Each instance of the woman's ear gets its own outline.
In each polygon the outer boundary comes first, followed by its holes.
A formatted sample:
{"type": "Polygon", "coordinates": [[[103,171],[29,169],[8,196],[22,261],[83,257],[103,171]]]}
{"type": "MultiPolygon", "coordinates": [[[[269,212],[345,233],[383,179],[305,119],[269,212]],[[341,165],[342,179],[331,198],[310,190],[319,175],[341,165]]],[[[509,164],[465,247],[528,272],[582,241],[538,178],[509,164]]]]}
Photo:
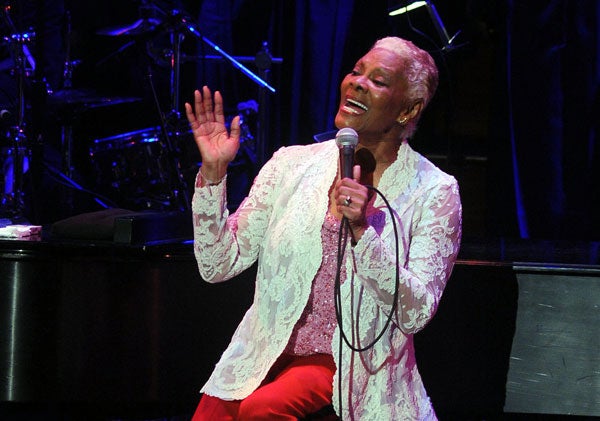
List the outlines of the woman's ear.
{"type": "Polygon", "coordinates": [[[423,108],[423,100],[419,99],[400,113],[398,117],[397,121],[400,125],[404,125],[408,120],[411,120],[419,116],[423,108]]]}

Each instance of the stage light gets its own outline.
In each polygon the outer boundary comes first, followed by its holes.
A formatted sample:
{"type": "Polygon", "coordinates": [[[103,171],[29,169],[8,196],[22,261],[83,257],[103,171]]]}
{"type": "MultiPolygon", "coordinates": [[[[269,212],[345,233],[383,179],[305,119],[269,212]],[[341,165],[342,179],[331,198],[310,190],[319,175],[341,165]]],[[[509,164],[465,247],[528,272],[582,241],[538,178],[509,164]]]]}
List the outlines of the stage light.
{"type": "Polygon", "coordinates": [[[444,24],[434,4],[429,0],[423,0],[425,1],[401,2],[402,6],[393,7],[389,9],[388,14],[391,17],[395,17],[425,6],[434,27],[442,43],[442,50],[447,51],[452,50],[458,46],[453,45],[455,39],[460,32],[459,31],[451,37],[449,36],[444,24]]]}
{"type": "Polygon", "coordinates": [[[389,11],[389,16],[397,16],[418,8],[427,5],[427,1],[416,1],[406,6],[394,8],[389,11]]]}

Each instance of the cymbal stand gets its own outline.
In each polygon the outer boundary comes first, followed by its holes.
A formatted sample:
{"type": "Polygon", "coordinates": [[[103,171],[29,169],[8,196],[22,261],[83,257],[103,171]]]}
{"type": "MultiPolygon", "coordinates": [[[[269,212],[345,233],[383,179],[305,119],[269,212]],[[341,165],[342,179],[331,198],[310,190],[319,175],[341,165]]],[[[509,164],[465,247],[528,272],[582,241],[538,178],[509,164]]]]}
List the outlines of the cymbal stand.
{"type": "Polygon", "coordinates": [[[10,144],[7,159],[11,160],[10,173],[5,175],[5,182],[12,182],[12,186],[5,186],[2,202],[2,206],[8,205],[7,214],[14,220],[19,220],[23,218],[23,212],[25,208],[23,186],[24,173],[28,164],[30,154],[27,145],[27,138],[25,134],[25,93],[24,86],[27,73],[35,71],[35,62],[28,49],[26,43],[31,42],[36,35],[25,33],[19,33],[10,15],[10,6],[3,6],[2,11],[2,19],[5,25],[10,30],[11,35],[8,41],[15,65],[15,71],[18,92],[17,105],[17,115],[16,124],[10,127],[9,132],[10,144]]]}
{"type": "MultiPolygon", "coordinates": [[[[212,41],[203,35],[192,17],[187,13],[182,10],[171,8],[167,1],[159,0],[152,0],[148,2],[154,4],[154,8],[170,18],[173,24],[180,30],[182,34],[188,34],[207,44],[216,52],[230,62],[231,65],[243,73],[249,78],[260,86],[265,88],[273,94],[277,91],[270,85],[260,77],[251,71],[235,58],[222,49],[212,41]]],[[[145,0],[142,3],[147,3],[145,0]]]]}
{"type": "Polygon", "coordinates": [[[72,32],[71,17],[71,12],[67,10],[65,13],[66,26],[65,45],[65,61],[63,67],[63,88],[67,89],[72,88],[73,68],[74,64],[71,60],[71,36],[72,32]]]}
{"type": "Polygon", "coordinates": [[[173,142],[172,136],[178,136],[178,124],[180,120],[179,101],[180,70],[181,54],[181,44],[185,36],[173,26],[172,27],[166,26],[169,30],[170,42],[169,60],[170,64],[170,73],[169,78],[171,107],[167,117],[161,110],[160,103],[154,87],[151,73],[149,73],[149,79],[156,107],[160,117],[163,145],[167,153],[170,173],[168,177],[171,186],[171,190],[174,195],[175,204],[181,210],[189,210],[191,204],[188,195],[188,187],[183,174],[179,157],[179,152],[173,142]]]}
{"type": "Polygon", "coordinates": [[[171,174],[168,174],[168,179],[175,201],[172,205],[176,205],[181,210],[189,210],[191,205],[189,199],[187,186],[181,169],[181,165],[178,156],[171,140],[171,130],[174,126],[172,121],[168,121],[161,109],[160,105],[154,84],[151,71],[149,66],[148,78],[154,101],[156,107],[160,118],[160,125],[162,133],[163,145],[166,151],[170,165],[168,165],[171,174]]]}
{"type": "MultiPolygon", "coordinates": [[[[72,115],[71,118],[64,118],[61,127],[61,137],[62,173],[69,179],[73,179],[73,124],[77,117],[76,112],[71,110],[72,115]]],[[[65,46],[65,61],[63,65],[63,88],[68,90],[72,88],[73,66],[71,59],[71,16],[70,11],[66,11],[65,16],[66,23],[65,46]]]]}
{"type": "MultiPolygon", "coordinates": [[[[185,35],[190,35],[209,45],[215,51],[262,88],[263,95],[268,91],[275,94],[276,90],[260,77],[249,70],[240,62],[223,50],[216,44],[206,37],[202,35],[194,20],[187,14],[180,10],[171,8],[169,4],[161,0],[154,0],[148,1],[142,0],[142,7],[147,8],[149,4],[167,18],[167,26],[171,32],[170,71],[170,81],[171,109],[168,121],[164,116],[156,99],[156,103],[161,119],[161,126],[165,140],[165,145],[173,163],[173,171],[179,188],[180,198],[185,204],[185,208],[189,209],[190,204],[187,198],[187,189],[177,154],[171,142],[169,124],[173,129],[173,122],[179,122],[180,115],[179,108],[179,93],[181,54],[180,47],[185,35]]],[[[263,59],[263,64],[269,64],[262,68],[263,74],[267,75],[271,62],[263,59]]],[[[267,125],[264,120],[261,125],[261,130],[265,130],[267,125]]],[[[268,50],[265,44],[264,51],[268,55],[268,50]]],[[[263,119],[267,118],[266,114],[262,114],[263,119]]],[[[265,143],[262,137],[260,143],[265,143]]],[[[264,148],[260,152],[264,155],[264,148]]],[[[261,156],[261,163],[265,159],[261,156]]]]}
{"type": "Polygon", "coordinates": [[[255,74],[242,64],[241,61],[230,55],[212,41],[202,34],[197,25],[189,16],[179,11],[174,11],[173,16],[178,22],[179,26],[187,33],[195,37],[212,48],[216,52],[230,63],[232,66],[240,71],[259,86],[259,102],[260,106],[259,115],[259,127],[257,151],[258,165],[262,165],[266,159],[266,153],[265,149],[267,130],[269,123],[269,119],[267,107],[267,93],[276,93],[276,90],[267,81],[270,72],[271,64],[275,61],[280,61],[279,59],[275,60],[271,57],[267,42],[263,43],[263,48],[257,55],[254,60],[260,72],[260,76],[255,74]]]}
{"type": "MultiPolygon", "coordinates": [[[[59,104],[58,100],[54,105],[60,121],[60,148],[61,158],[60,169],[55,168],[51,165],[45,163],[44,168],[60,181],[60,183],[68,187],[70,190],[61,191],[61,205],[69,212],[74,209],[74,199],[72,190],[90,193],[94,196],[94,201],[105,209],[111,207],[105,201],[79,184],[74,178],[74,172],[75,168],[73,164],[74,137],[73,128],[78,119],[89,107],[87,104],[69,104],[68,101],[64,104],[59,104]]],[[[67,10],[64,17],[66,30],[64,35],[65,47],[65,60],[63,64],[63,71],[62,90],[59,92],[51,92],[52,95],[66,94],[73,90],[73,71],[77,61],[72,60],[71,51],[72,23],[71,16],[71,12],[67,10]]]]}
{"type": "Polygon", "coordinates": [[[172,30],[170,36],[172,49],[171,47],[170,85],[171,109],[172,117],[177,119],[180,117],[179,104],[180,69],[181,57],[181,44],[184,38],[183,34],[175,30],[172,30]]]}

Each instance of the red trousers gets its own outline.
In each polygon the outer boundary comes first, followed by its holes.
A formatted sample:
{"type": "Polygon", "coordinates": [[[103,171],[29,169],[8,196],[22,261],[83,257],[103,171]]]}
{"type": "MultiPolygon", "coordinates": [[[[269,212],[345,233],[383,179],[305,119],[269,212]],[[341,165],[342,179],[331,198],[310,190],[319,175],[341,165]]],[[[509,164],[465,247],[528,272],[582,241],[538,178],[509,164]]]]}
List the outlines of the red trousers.
{"type": "Polygon", "coordinates": [[[333,376],[336,369],[331,355],[321,354],[300,357],[285,355],[279,358],[260,387],[243,400],[228,401],[204,394],[201,399],[193,417],[191,421],[232,421],[267,420],[271,421],[282,420],[297,420],[317,411],[331,403],[332,399],[333,376]]]}

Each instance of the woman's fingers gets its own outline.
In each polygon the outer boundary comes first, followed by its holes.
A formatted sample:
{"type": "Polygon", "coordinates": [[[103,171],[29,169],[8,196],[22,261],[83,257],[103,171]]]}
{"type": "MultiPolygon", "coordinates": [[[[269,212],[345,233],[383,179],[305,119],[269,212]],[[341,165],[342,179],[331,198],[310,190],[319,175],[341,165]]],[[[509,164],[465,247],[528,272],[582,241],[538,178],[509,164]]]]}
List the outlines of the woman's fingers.
{"type": "Polygon", "coordinates": [[[214,117],[216,122],[224,124],[225,122],[223,103],[222,95],[221,95],[220,91],[215,91],[214,98],[214,113],[213,117],[214,117]]]}
{"type": "Polygon", "coordinates": [[[195,124],[197,124],[196,121],[196,117],[193,110],[192,105],[186,102],[184,105],[185,109],[186,117],[191,126],[192,130],[196,127],[195,124]]]}
{"type": "Polygon", "coordinates": [[[359,165],[354,165],[353,168],[353,178],[356,182],[360,182],[361,178],[361,166],[359,165]]]}
{"type": "MultiPolygon", "coordinates": [[[[210,97],[210,91],[206,86],[202,88],[202,91],[198,90],[194,91],[195,113],[199,126],[209,121],[209,117],[207,114],[207,102],[213,101],[210,97]]],[[[208,107],[209,110],[211,107],[208,107]]]]}
{"type": "Polygon", "coordinates": [[[236,116],[232,121],[228,132],[225,122],[223,99],[219,91],[215,91],[213,96],[208,86],[203,86],[202,90],[194,90],[194,106],[187,103],[185,105],[185,112],[193,132],[194,138],[200,152],[204,164],[211,162],[230,162],[234,159],[239,147],[239,142],[241,134],[240,121],[240,117],[236,116]]]}
{"type": "Polygon", "coordinates": [[[240,116],[238,115],[232,119],[230,126],[230,137],[232,140],[239,141],[241,135],[240,120],[240,116]]]}
{"type": "Polygon", "coordinates": [[[202,90],[202,95],[200,99],[200,112],[204,115],[205,121],[215,121],[213,111],[213,101],[210,89],[205,85],[202,90]]]}

